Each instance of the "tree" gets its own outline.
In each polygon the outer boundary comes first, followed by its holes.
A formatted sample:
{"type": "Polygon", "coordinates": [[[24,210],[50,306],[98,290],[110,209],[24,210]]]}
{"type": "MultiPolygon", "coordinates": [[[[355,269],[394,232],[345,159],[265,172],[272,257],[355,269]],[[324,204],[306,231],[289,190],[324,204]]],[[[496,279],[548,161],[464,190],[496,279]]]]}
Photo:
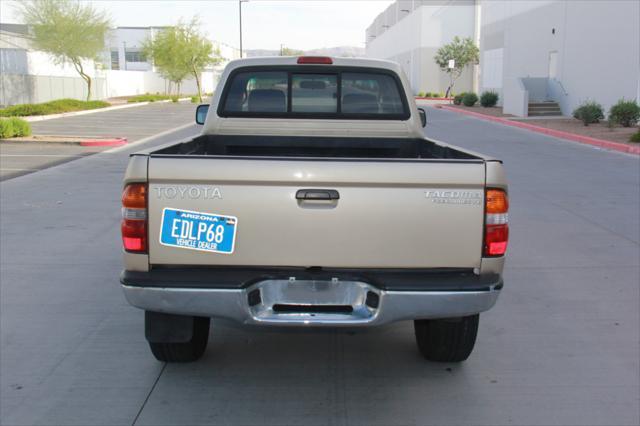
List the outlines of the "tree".
{"type": "Polygon", "coordinates": [[[300,56],[304,54],[305,53],[301,50],[293,49],[286,47],[282,46],[281,48],[281,52],[280,56],[300,56]]]}
{"type": "Polygon", "coordinates": [[[142,51],[145,57],[153,60],[155,66],[162,77],[175,84],[177,92],[180,95],[180,86],[183,80],[189,75],[190,71],[183,62],[177,59],[180,53],[179,48],[178,33],[172,29],[166,29],[159,32],[154,39],[148,38],[143,42],[142,51]]]}
{"type": "Polygon", "coordinates": [[[153,39],[147,39],[143,45],[143,51],[147,57],[152,58],[160,73],[178,84],[189,74],[193,76],[196,82],[200,102],[202,102],[202,92],[200,75],[206,67],[217,63],[221,60],[219,50],[214,48],[212,43],[200,32],[200,25],[197,18],[193,18],[189,23],[180,22],[175,26],[164,29],[153,39]]]}
{"type": "Polygon", "coordinates": [[[466,38],[462,39],[457,36],[455,36],[452,42],[441,47],[438,51],[434,59],[438,66],[444,71],[449,74],[450,83],[444,97],[448,97],[454,86],[455,82],[460,76],[466,67],[471,64],[479,64],[479,50],[471,38],[466,38]],[[454,67],[450,69],[449,64],[449,60],[454,60],[454,67]]]}
{"type": "Polygon", "coordinates": [[[105,12],[95,9],[92,5],[70,0],[30,0],[20,4],[18,11],[24,22],[33,29],[33,44],[36,49],[49,53],[57,64],[71,63],[80,76],[84,79],[87,85],[87,101],[91,96],[92,81],[90,76],[86,73],[82,63],[83,60],[97,60],[99,55],[105,50],[105,39],[110,26],[110,21],[105,12]]]}

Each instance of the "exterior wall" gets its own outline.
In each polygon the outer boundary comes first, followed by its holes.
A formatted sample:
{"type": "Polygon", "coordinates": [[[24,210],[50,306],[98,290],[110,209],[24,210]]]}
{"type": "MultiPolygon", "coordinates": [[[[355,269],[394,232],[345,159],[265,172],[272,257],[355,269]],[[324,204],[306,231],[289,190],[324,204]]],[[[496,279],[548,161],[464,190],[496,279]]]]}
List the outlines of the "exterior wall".
{"type": "MultiPolygon", "coordinates": [[[[0,105],[3,106],[27,103],[38,103],[65,98],[86,99],[86,83],[79,77],[47,76],[19,74],[12,74],[2,73],[0,76],[0,105]]],[[[106,79],[98,77],[93,79],[92,84],[92,99],[105,99],[106,79]]]]}
{"type": "Polygon", "coordinates": [[[481,63],[480,90],[495,90],[501,94],[505,112],[517,115],[526,115],[522,105],[523,90],[528,93],[529,101],[555,100],[559,103],[564,114],[569,115],[578,105],[586,100],[594,100],[602,104],[606,110],[620,98],[637,98],[640,85],[640,34],[639,30],[640,2],[620,0],[600,1],[595,0],[571,1],[509,1],[481,0],[482,13],[481,26],[481,63]]]}
{"type": "MultiPolygon", "coordinates": [[[[16,74],[2,72],[0,76],[0,105],[5,106],[26,103],[38,103],[65,98],[86,99],[86,82],[76,75],[72,76],[63,76],[16,74]]],[[[92,99],[103,99],[116,97],[137,95],[147,93],[167,93],[169,89],[169,83],[151,71],[129,71],[108,70],[99,72],[92,78],[92,99]]],[[[202,72],[201,78],[202,90],[207,93],[213,92],[217,83],[219,75],[210,71],[202,72]]],[[[194,79],[185,80],[181,86],[181,94],[197,94],[197,87],[194,79]]],[[[174,94],[176,88],[171,88],[174,94]]]]}
{"type": "MultiPolygon", "coordinates": [[[[448,75],[439,68],[433,59],[439,47],[452,41],[455,36],[474,38],[476,13],[475,2],[468,0],[445,1],[435,0],[416,1],[404,0],[395,2],[384,12],[378,16],[374,22],[367,30],[366,56],[396,61],[400,64],[407,75],[414,93],[422,92],[445,92],[449,82],[448,75]]],[[[473,90],[473,70],[470,66],[457,81],[454,91],[459,92],[473,90]]]]}
{"type": "MultiPolygon", "coordinates": [[[[105,98],[135,95],[149,93],[168,93],[170,88],[168,81],[160,77],[157,73],[150,71],[135,71],[107,70],[101,73],[104,77],[106,81],[105,98]]],[[[217,74],[210,71],[204,71],[201,76],[202,92],[213,92],[214,88],[217,83],[217,74]]],[[[190,79],[183,82],[180,88],[181,94],[193,94],[197,93],[197,86],[194,79],[190,79]]],[[[171,93],[175,93],[176,88],[171,86],[171,93]]]]}

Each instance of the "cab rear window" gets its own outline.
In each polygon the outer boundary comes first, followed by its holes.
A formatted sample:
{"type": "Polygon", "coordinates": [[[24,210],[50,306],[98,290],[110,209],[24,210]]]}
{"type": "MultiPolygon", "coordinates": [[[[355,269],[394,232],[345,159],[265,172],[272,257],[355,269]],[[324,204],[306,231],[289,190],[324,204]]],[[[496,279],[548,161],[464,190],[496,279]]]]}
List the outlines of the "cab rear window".
{"type": "Polygon", "coordinates": [[[287,117],[322,118],[405,119],[409,117],[408,106],[398,78],[395,74],[383,70],[375,71],[364,71],[345,69],[326,71],[313,71],[306,67],[283,70],[239,70],[232,74],[223,92],[219,115],[223,117],[287,117]]]}

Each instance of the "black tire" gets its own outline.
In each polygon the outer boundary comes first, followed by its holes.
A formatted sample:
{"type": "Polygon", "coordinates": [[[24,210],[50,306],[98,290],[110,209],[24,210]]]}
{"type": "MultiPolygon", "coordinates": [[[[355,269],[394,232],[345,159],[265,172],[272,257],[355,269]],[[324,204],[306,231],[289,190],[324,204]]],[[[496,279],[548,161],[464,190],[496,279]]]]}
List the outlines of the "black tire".
{"type": "Polygon", "coordinates": [[[163,362],[192,362],[198,360],[202,356],[205,351],[207,346],[210,326],[210,318],[206,317],[193,317],[193,331],[191,340],[181,343],[160,343],[148,342],[151,350],[156,359],[163,362]]]}
{"type": "Polygon", "coordinates": [[[479,322],[479,314],[470,316],[457,318],[430,320],[415,320],[414,325],[416,340],[419,350],[426,360],[439,362],[460,362],[466,360],[472,352],[476,339],[479,322]]]}

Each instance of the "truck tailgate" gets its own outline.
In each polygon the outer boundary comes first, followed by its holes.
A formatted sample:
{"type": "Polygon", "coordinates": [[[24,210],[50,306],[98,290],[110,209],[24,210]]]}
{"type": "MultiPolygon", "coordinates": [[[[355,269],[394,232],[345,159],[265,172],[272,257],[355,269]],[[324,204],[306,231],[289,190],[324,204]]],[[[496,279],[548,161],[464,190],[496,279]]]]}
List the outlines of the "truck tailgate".
{"type": "Polygon", "coordinates": [[[483,234],[485,165],[482,160],[326,160],[223,158],[212,157],[150,156],[148,170],[149,194],[149,258],[151,264],[176,265],[294,266],[307,267],[394,268],[471,268],[480,266],[483,234]],[[236,217],[233,253],[223,253],[167,245],[160,242],[164,209],[236,217]],[[310,197],[320,194],[340,195],[338,200],[304,200],[300,190],[328,190],[308,193],[310,197]]]}

